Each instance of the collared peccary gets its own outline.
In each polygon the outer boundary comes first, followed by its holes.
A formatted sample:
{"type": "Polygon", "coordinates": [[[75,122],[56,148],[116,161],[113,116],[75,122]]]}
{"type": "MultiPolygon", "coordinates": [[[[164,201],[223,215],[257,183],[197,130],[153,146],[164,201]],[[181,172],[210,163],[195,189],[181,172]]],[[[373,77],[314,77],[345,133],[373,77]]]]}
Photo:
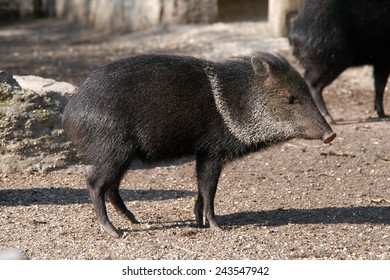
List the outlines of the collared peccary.
{"type": "Polygon", "coordinates": [[[229,161],[249,153],[292,138],[321,139],[328,144],[336,136],[313,103],[304,80],[288,63],[282,56],[256,52],[252,57],[241,57],[218,63],[186,56],[154,54],[136,56],[111,63],[94,71],[66,106],[63,117],[64,128],[88,163],[93,164],[93,169],[87,181],[92,201],[100,224],[104,230],[113,236],[118,237],[117,231],[108,219],[104,199],[106,195],[117,211],[132,222],[137,223],[135,217],[126,207],[118,191],[121,179],[134,157],[151,162],[176,158],[188,155],[195,155],[198,186],[198,194],[194,211],[197,225],[218,228],[214,212],[214,200],[218,180],[223,166],[229,161]]]}
{"type": "Polygon", "coordinates": [[[288,37],[293,48],[293,52],[305,69],[305,78],[308,84],[315,102],[320,111],[330,123],[334,121],[328,112],[322,96],[322,90],[334,80],[346,69],[351,66],[370,65],[374,66],[375,94],[374,107],[379,117],[385,117],[383,106],[383,96],[390,70],[390,1],[386,0],[305,0],[294,26],[288,37]]]}

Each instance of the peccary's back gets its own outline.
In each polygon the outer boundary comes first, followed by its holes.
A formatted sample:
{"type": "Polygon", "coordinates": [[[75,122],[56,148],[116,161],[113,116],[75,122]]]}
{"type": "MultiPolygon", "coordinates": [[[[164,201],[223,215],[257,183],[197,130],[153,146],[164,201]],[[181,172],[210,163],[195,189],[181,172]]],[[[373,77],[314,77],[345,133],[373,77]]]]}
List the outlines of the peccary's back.
{"type": "MultiPolygon", "coordinates": [[[[204,69],[209,62],[189,57],[165,55],[143,55],[118,61],[99,68],[88,78],[68,104],[65,111],[63,120],[64,126],[72,141],[76,143],[82,154],[93,161],[95,150],[99,150],[102,154],[119,145],[131,144],[144,157],[153,159],[158,158],[174,157],[178,155],[195,153],[195,149],[207,144],[205,140],[216,136],[216,130],[224,129],[221,118],[216,109],[210,86],[210,82],[204,69]]],[[[219,135],[224,132],[219,131],[219,135]]]]}
{"type": "Polygon", "coordinates": [[[326,1],[306,0],[289,36],[290,43],[293,47],[294,54],[301,59],[301,63],[310,66],[312,60],[319,64],[324,63],[328,64],[334,61],[348,61],[352,65],[359,65],[369,63],[380,60],[387,59],[390,55],[389,49],[390,45],[390,41],[387,37],[390,31],[390,1],[386,0],[374,0],[370,1],[362,0],[346,0],[342,1],[334,0],[326,1]],[[316,59],[323,59],[317,62],[316,59]]]}

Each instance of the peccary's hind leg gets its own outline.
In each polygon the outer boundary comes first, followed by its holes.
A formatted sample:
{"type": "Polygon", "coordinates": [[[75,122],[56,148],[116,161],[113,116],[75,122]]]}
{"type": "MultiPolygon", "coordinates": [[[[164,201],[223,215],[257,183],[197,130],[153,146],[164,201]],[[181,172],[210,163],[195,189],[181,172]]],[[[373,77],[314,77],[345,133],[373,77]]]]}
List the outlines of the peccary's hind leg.
{"type": "Polygon", "coordinates": [[[126,153],[124,152],[121,157],[113,155],[111,159],[107,159],[104,164],[95,166],[92,171],[87,181],[91,199],[96,213],[98,222],[107,233],[114,237],[119,237],[118,232],[109,220],[107,213],[105,202],[105,194],[109,198],[115,209],[123,216],[124,216],[134,223],[138,222],[137,221],[132,213],[128,210],[119,194],[118,190],[121,179],[126,171],[132,157],[126,157],[126,153]]]}
{"type": "Polygon", "coordinates": [[[214,207],[214,202],[217,186],[218,181],[222,168],[222,164],[220,160],[213,158],[208,155],[197,155],[196,162],[196,166],[198,186],[198,195],[194,211],[197,225],[201,227],[205,226],[207,221],[211,228],[220,229],[219,225],[217,223],[215,218],[214,207]]]}
{"type": "Polygon", "coordinates": [[[112,236],[117,238],[119,235],[117,231],[108,218],[107,213],[105,202],[105,194],[107,190],[112,182],[109,178],[105,178],[105,174],[101,174],[101,170],[95,167],[87,180],[88,184],[89,193],[96,213],[98,222],[102,226],[103,230],[112,236]]]}
{"type": "Polygon", "coordinates": [[[116,210],[122,217],[126,218],[132,222],[130,223],[139,223],[139,222],[132,213],[128,210],[121,197],[119,193],[119,190],[120,180],[118,180],[107,190],[107,195],[110,201],[116,210]]]}

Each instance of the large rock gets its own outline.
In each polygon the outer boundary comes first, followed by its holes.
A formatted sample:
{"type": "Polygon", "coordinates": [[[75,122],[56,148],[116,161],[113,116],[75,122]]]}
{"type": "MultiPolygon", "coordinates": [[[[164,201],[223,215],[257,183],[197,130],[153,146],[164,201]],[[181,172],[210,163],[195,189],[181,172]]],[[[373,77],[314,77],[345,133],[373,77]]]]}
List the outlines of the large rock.
{"type": "Polygon", "coordinates": [[[76,87],[71,84],[34,76],[14,76],[5,72],[0,72],[0,173],[31,172],[44,172],[64,167],[70,162],[74,162],[77,158],[76,154],[67,140],[61,125],[61,119],[63,110],[69,98],[74,92],[76,87]]]}

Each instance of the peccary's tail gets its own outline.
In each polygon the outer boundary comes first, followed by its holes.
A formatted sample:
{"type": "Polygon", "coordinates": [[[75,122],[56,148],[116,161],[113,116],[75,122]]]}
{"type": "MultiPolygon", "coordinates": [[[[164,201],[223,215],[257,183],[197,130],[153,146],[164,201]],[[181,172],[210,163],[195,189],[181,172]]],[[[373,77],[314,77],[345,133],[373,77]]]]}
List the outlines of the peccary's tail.
{"type": "Polygon", "coordinates": [[[69,101],[64,111],[62,121],[63,127],[69,139],[77,148],[79,154],[85,163],[89,164],[98,165],[105,161],[119,150],[124,149],[126,145],[124,137],[124,129],[121,129],[121,124],[117,122],[112,118],[101,112],[98,113],[96,109],[81,105],[76,96],[69,101]]]}

